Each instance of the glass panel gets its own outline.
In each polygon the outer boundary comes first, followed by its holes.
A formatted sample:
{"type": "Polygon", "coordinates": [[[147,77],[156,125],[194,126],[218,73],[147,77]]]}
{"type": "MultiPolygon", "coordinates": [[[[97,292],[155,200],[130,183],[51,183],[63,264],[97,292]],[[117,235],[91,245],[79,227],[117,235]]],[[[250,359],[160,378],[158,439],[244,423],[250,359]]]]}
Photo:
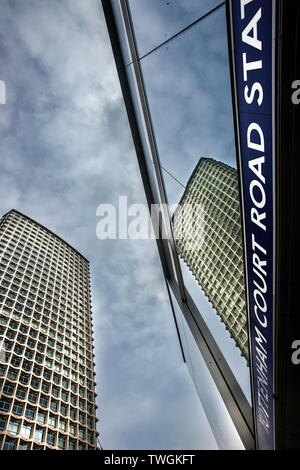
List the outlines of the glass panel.
{"type": "Polygon", "coordinates": [[[247,367],[248,347],[243,256],[237,171],[228,54],[225,6],[222,6],[187,30],[140,61],[163,175],[169,203],[180,203],[180,207],[173,212],[173,223],[178,253],[180,257],[184,282],[210,329],[226,359],[239,381],[249,401],[251,401],[249,368],[247,367]]]}
{"type": "Polygon", "coordinates": [[[224,330],[224,323],[222,322],[206,296],[203,291],[195,281],[195,279],[185,263],[181,259],[180,262],[184,279],[185,285],[199,309],[202,316],[213,335],[215,340],[219,346],[226,360],[229,364],[238,382],[250,404],[251,404],[251,392],[249,368],[246,366],[244,357],[241,356],[240,349],[235,346],[234,339],[231,337],[228,329],[224,330]]]}
{"type": "MultiPolygon", "coordinates": [[[[145,121],[143,115],[141,111],[141,103],[139,97],[138,89],[132,63],[126,70],[129,84],[138,127],[140,135],[143,154],[147,168],[148,172],[149,179],[155,205],[156,204],[161,204],[162,202],[159,191],[151,152],[150,145],[146,129],[145,121]]],[[[170,251],[170,255],[171,260],[167,259],[168,266],[173,278],[177,279],[174,265],[173,256],[170,251]]],[[[170,248],[167,241],[165,242],[166,250],[170,250],[170,248]]],[[[157,227],[152,234],[153,238],[158,230],[157,231],[157,227]]],[[[162,223],[162,219],[160,217],[160,223],[162,223]]]]}
{"type": "Polygon", "coordinates": [[[186,0],[182,1],[174,0],[165,1],[159,0],[129,0],[128,2],[130,9],[139,55],[140,57],[147,53],[193,22],[200,18],[221,3],[221,1],[215,0],[186,0]]]}
{"type": "Polygon", "coordinates": [[[197,345],[192,335],[179,306],[170,288],[171,296],[180,334],[185,355],[186,362],[201,402],[217,444],[220,449],[243,449],[244,447],[221,397],[204,361],[197,345]]]}
{"type": "Polygon", "coordinates": [[[151,112],[153,126],[161,162],[165,169],[185,186],[201,157],[210,157],[236,168],[236,163],[229,70],[228,59],[225,9],[221,8],[167,44],[140,61],[151,112]]]}

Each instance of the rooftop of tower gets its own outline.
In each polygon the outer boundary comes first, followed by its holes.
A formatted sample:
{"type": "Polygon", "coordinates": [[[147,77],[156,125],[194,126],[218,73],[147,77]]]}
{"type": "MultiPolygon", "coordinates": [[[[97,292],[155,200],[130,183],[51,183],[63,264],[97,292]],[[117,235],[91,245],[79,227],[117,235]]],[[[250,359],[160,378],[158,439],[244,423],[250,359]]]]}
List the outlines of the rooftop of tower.
{"type": "Polygon", "coordinates": [[[16,209],[12,209],[2,215],[1,220],[0,218],[0,223],[9,215],[14,213],[19,215],[34,223],[45,230],[49,233],[54,236],[74,251],[81,257],[89,264],[89,260],[83,255],[75,248],[58,235],[54,232],[34,219],[16,209]]]}

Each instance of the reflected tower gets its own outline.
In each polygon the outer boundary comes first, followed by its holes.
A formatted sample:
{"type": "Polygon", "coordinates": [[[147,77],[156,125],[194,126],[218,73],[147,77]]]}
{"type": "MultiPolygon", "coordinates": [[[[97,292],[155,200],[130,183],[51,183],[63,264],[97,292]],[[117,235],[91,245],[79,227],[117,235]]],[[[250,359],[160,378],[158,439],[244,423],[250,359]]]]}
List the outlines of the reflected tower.
{"type": "Polygon", "coordinates": [[[93,450],[97,449],[96,413],[90,290],[88,261],[65,241],[43,226],[17,211],[13,210],[3,216],[0,222],[0,343],[2,349],[0,368],[0,450],[38,450],[45,449],[64,450],[93,450]]]}
{"type": "Polygon", "coordinates": [[[224,324],[240,349],[243,356],[249,359],[248,343],[243,256],[237,170],[223,163],[210,158],[201,158],[190,177],[183,195],[173,217],[174,235],[179,255],[185,262],[224,324]]]}

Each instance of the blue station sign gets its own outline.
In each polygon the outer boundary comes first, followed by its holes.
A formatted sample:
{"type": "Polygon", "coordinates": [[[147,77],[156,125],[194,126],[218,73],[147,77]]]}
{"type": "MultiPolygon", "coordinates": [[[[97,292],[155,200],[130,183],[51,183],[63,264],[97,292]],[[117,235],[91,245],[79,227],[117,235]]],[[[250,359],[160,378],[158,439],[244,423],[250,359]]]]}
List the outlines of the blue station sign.
{"type": "Polygon", "coordinates": [[[273,129],[273,75],[274,71],[273,56],[273,27],[274,5],[273,0],[232,0],[230,4],[233,52],[233,73],[237,119],[237,134],[239,145],[239,151],[245,231],[250,339],[255,423],[257,445],[259,449],[274,449],[274,418],[273,389],[274,385],[273,344],[274,306],[273,302],[274,270],[274,156],[273,129]]]}

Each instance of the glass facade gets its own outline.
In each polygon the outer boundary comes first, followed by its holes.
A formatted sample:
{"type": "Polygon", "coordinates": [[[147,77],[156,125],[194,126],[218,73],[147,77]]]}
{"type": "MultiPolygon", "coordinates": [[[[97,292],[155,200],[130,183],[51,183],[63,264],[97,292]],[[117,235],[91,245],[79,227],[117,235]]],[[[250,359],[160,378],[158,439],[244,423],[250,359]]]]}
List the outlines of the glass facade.
{"type": "Polygon", "coordinates": [[[186,363],[209,422],[217,444],[220,449],[243,449],[243,444],[234,426],[221,396],[216,387],[194,338],[186,321],[182,314],[181,310],[174,295],[171,292],[171,299],[180,335],[186,363]]]}
{"type": "MultiPolygon", "coordinates": [[[[231,429],[235,413],[227,414],[231,402],[219,407],[221,388],[217,379],[221,353],[224,361],[224,376],[229,375],[225,385],[242,410],[251,435],[247,448],[251,448],[254,439],[249,358],[248,329],[239,182],[235,142],[228,45],[227,19],[225,2],[205,1],[148,2],[140,0],[111,1],[118,37],[117,41],[111,32],[112,47],[121,47],[124,62],[117,64],[124,69],[124,75],[119,74],[133,134],[135,129],[130,116],[134,113],[141,146],[136,146],[138,159],[147,173],[151,190],[152,203],[168,205],[168,215],[172,236],[158,244],[163,253],[162,262],[171,291],[176,292],[196,322],[200,333],[192,332],[178,306],[176,318],[180,337],[190,372],[220,448],[239,448],[244,445],[231,429]],[[200,325],[205,325],[206,342],[212,340],[213,359],[217,373],[210,368],[211,358],[203,358],[199,351],[202,332],[200,325]],[[210,393],[206,394],[201,390],[200,382],[209,384],[210,393]],[[227,439],[230,428],[232,440],[227,439]],[[238,388],[239,397],[233,396],[238,388]],[[208,368],[214,377],[215,383],[211,378],[208,368]],[[193,361],[190,354],[186,351],[193,351],[193,361]],[[211,399],[214,395],[215,410],[211,399]],[[127,80],[128,90],[123,84],[127,80]]],[[[102,2],[107,17],[111,14],[102,2]]],[[[162,230],[169,224],[162,220],[162,230]]]]}
{"type": "Polygon", "coordinates": [[[0,373],[0,449],[54,449],[95,450],[97,446],[96,415],[91,306],[88,261],[74,249],[49,230],[17,211],[12,210],[1,218],[0,225],[0,342],[1,350],[0,373]]]}
{"type": "Polygon", "coordinates": [[[243,356],[249,359],[245,289],[243,261],[243,250],[240,221],[239,197],[236,170],[225,164],[212,159],[202,158],[197,165],[188,183],[179,205],[174,214],[173,220],[175,240],[179,254],[188,267],[217,313],[240,349],[243,356]]]}

